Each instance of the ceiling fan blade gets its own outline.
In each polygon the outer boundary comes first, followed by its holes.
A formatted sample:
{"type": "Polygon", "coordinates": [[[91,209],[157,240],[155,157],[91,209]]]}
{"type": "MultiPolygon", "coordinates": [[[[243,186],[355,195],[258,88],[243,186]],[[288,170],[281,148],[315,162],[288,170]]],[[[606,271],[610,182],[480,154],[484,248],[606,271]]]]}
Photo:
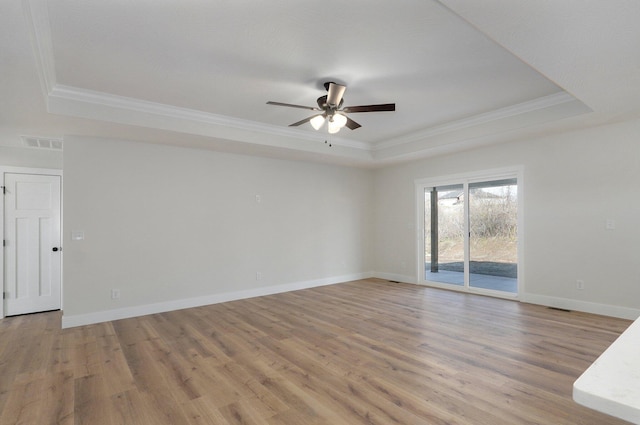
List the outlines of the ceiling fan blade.
{"type": "Polygon", "coordinates": [[[317,114],[304,119],[295,123],[288,125],[291,127],[295,126],[299,126],[306,123],[311,121],[311,120],[317,116],[321,116],[325,113],[321,114],[317,114]]]}
{"type": "Polygon", "coordinates": [[[346,86],[341,85],[334,83],[329,83],[327,98],[327,104],[335,107],[339,106],[343,96],[345,89],[346,91],[346,86]]]}
{"type": "Polygon", "coordinates": [[[312,110],[314,111],[321,110],[316,107],[305,106],[292,104],[277,102],[269,101],[266,103],[270,105],[281,106],[290,107],[303,109],[312,110]]]}
{"type": "Polygon", "coordinates": [[[345,125],[347,127],[352,130],[354,130],[361,127],[361,125],[354,121],[348,117],[347,116],[347,121],[345,125]]]}
{"type": "Polygon", "coordinates": [[[387,104],[368,105],[354,106],[350,106],[343,108],[343,112],[347,113],[370,112],[394,111],[395,111],[395,103],[389,103],[387,104]]]}

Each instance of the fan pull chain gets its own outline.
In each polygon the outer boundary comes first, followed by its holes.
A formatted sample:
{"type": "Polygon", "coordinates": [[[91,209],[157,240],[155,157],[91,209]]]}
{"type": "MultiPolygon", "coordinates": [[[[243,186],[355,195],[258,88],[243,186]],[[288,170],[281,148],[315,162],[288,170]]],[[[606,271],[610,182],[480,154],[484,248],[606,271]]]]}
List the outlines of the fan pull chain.
{"type": "Polygon", "coordinates": [[[323,143],[328,144],[329,147],[332,147],[331,136],[332,135],[330,135],[328,140],[324,140],[326,141],[323,143]]]}

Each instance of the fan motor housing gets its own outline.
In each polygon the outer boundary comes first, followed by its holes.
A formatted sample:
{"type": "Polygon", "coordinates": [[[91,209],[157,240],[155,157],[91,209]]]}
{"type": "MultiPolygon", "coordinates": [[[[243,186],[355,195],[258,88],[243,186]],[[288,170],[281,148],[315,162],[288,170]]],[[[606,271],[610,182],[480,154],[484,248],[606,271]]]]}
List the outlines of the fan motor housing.
{"type": "MultiPolygon", "coordinates": [[[[320,109],[325,110],[329,109],[329,105],[327,104],[327,100],[328,96],[327,95],[323,95],[317,99],[317,103],[320,109]]],[[[334,109],[338,109],[343,106],[344,100],[344,98],[342,98],[338,106],[334,109]]]]}

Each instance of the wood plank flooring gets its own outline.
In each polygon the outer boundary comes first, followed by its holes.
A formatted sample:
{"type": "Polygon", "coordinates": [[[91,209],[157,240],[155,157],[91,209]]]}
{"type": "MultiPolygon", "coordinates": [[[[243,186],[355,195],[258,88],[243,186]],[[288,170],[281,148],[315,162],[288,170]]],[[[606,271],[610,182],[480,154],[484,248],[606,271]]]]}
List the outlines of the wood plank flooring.
{"type": "Polygon", "coordinates": [[[258,424],[474,424],[553,424],[612,425],[626,423],[574,404],[571,397],[572,383],[631,322],[576,312],[566,312],[516,302],[372,279],[63,330],[59,329],[60,312],[8,318],[0,321],[0,424],[139,424],[143,425],[258,424]]]}

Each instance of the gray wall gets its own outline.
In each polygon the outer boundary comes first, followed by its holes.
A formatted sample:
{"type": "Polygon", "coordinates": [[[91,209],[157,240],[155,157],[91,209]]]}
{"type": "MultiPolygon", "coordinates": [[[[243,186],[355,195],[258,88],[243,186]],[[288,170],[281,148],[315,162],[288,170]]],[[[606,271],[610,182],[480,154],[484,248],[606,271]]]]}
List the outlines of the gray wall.
{"type": "Polygon", "coordinates": [[[414,180],[425,178],[519,165],[524,165],[524,180],[522,190],[524,198],[524,228],[521,233],[524,238],[524,292],[521,299],[530,302],[634,318],[640,313],[640,269],[638,265],[640,230],[638,219],[640,215],[640,120],[490,147],[377,170],[375,177],[376,203],[376,244],[375,265],[378,274],[406,281],[416,281],[416,231],[411,225],[416,223],[414,180]],[[616,230],[605,230],[605,219],[615,219],[616,230]],[[585,280],[585,290],[576,290],[576,279],[585,280]]]}
{"type": "Polygon", "coordinates": [[[64,152],[64,316],[68,317],[130,307],[129,313],[145,313],[136,306],[270,287],[274,285],[316,283],[369,273],[373,270],[373,173],[369,170],[271,159],[133,142],[66,138],[64,152]],[[84,231],[85,241],[71,241],[71,231],[84,231]],[[109,295],[112,288],[120,289],[122,298],[113,301],[109,295]],[[262,273],[262,280],[256,280],[256,272],[262,273]]]}
{"type": "MultiPolygon", "coordinates": [[[[129,308],[129,313],[145,313],[143,306],[245,291],[249,295],[281,285],[310,286],[371,274],[415,283],[417,266],[414,180],[519,165],[523,166],[524,225],[520,234],[524,238],[523,301],[633,318],[640,314],[640,271],[636,265],[640,227],[636,222],[640,212],[640,142],[640,120],[488,147],[462,153],[373,170],[289,161],[123,141],[66,138],[64,156],[64,312],[65,318],[129,308]],[[85,231],[85,241],[70,241],[73,230],[85,231]],[[605,229],[606,218],[616,220],[616,230],[605,229]],[[121,299],[111,300],[110,289],[121,289],[121,299]],[[585,280],[585,290],[576,290],[576,279],[585,280]]],[[[55,155],[3,149],[0,165],[60,168],[63,162],[55,155]]]]}

